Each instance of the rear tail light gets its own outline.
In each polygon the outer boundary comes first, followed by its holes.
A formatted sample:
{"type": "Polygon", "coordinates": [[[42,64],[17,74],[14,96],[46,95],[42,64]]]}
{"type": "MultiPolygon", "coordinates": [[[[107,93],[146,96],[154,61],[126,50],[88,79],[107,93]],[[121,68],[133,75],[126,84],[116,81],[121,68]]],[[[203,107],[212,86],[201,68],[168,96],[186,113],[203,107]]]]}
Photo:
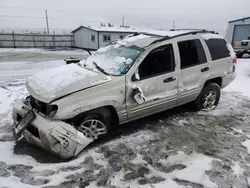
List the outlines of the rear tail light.
{"type": "Polygon", "coordinates": [[[236,57],[234,58],[232,64],[233,62],[233,66],[232,71],[235,72],[237,63],[237,58],[236,57]]]}

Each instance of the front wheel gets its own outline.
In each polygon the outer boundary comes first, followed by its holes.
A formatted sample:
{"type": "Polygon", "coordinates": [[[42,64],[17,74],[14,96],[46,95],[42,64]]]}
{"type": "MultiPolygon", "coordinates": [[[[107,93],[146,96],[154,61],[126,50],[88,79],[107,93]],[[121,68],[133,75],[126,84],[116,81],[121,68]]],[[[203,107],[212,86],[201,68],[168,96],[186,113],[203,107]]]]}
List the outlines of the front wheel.
{"type": "Polygon", "coordinates": [[[198,97],[195,101],[194,103],[196,110],[203,110],[201,109],[207,110],[214,109],[217,105],[219,101],[221,93],[220,86],[218,84],[214,83],[210,83],[204,87],[202,91],[198,97]]]}
{"type": "Polygon", "coordinates": [[[108,133],[108,129],[109,127],[108,122],[104,120],[104,118],[99,115],[95,114],[90,114],[83,118],[79,125],[75,127],[77,128],[76,129],[84,134],[86,137],[94,140],[100,138],[104,136],[108,133]]]}

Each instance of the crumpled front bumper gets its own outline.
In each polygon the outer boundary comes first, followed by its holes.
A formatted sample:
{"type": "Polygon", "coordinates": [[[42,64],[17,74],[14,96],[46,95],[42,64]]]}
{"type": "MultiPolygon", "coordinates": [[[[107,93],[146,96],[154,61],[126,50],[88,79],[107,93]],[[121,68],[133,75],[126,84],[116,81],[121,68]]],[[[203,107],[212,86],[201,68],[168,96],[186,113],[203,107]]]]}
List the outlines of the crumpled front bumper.
{"type": "MultiPolygon", "coordinates": [[[[51,120],[34,111],[36,117],[29,127],[22,133],[28,143],[38,146],[59,156],[64,159],[67,159],[75,156],[89,144],[94,141],[85,136],[71,125],[59,120],[51,120]]],[[[20,101],[15,104],[13,111],[13,118],[15,123],[19,122],[21,117],[22,117],[31,109],[21,101],[20,101]]]]}

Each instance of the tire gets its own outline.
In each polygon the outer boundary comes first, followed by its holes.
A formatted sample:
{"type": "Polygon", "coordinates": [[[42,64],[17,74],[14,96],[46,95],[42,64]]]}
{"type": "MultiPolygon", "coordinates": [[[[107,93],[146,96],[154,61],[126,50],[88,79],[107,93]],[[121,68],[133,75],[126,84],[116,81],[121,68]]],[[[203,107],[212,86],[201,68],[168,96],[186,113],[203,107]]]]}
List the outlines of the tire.
{"type": "Polygon", "coordinates": [[[218,84],[214,83],[210,83],[204,87],[200,94],[194,102],[195,111],[196,110],[203,110],[201,109],[208,110],[213,109],[217,106],[220,99],[221,92],[220,87],[218,84]],[[206,102],[207,100],[207,104],[206,102]]]}
{"type": "Polygon", "coordinates": [[[238,59],[239,58],[242,58],[244,54],[245,53],[241,53],[236,55],[238,59]]]}
{"type": "Polygon", "coordinates": [[[102,138],[107,135],[110,125],[109,121],[106,119],[100,114],[88,113],[90,114],[86,114],[84,117],[78,118],[77,123],[75,123],[75,126],[77,130],[81,132],[88,138],[95,140],[102,138]]]}

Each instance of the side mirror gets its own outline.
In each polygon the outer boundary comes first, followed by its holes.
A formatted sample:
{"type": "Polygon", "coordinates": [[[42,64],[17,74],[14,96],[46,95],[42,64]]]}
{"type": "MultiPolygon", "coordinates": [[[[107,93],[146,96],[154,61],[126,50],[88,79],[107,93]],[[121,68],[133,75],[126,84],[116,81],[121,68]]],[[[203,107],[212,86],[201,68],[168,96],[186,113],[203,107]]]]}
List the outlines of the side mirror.
{"type": "Polygon", "coordinates": [[[132,81],[139,81],[140,79],[140,77],[138,73],[134,73],[136,74],[133,74],[132,79],[132,81]]]}

